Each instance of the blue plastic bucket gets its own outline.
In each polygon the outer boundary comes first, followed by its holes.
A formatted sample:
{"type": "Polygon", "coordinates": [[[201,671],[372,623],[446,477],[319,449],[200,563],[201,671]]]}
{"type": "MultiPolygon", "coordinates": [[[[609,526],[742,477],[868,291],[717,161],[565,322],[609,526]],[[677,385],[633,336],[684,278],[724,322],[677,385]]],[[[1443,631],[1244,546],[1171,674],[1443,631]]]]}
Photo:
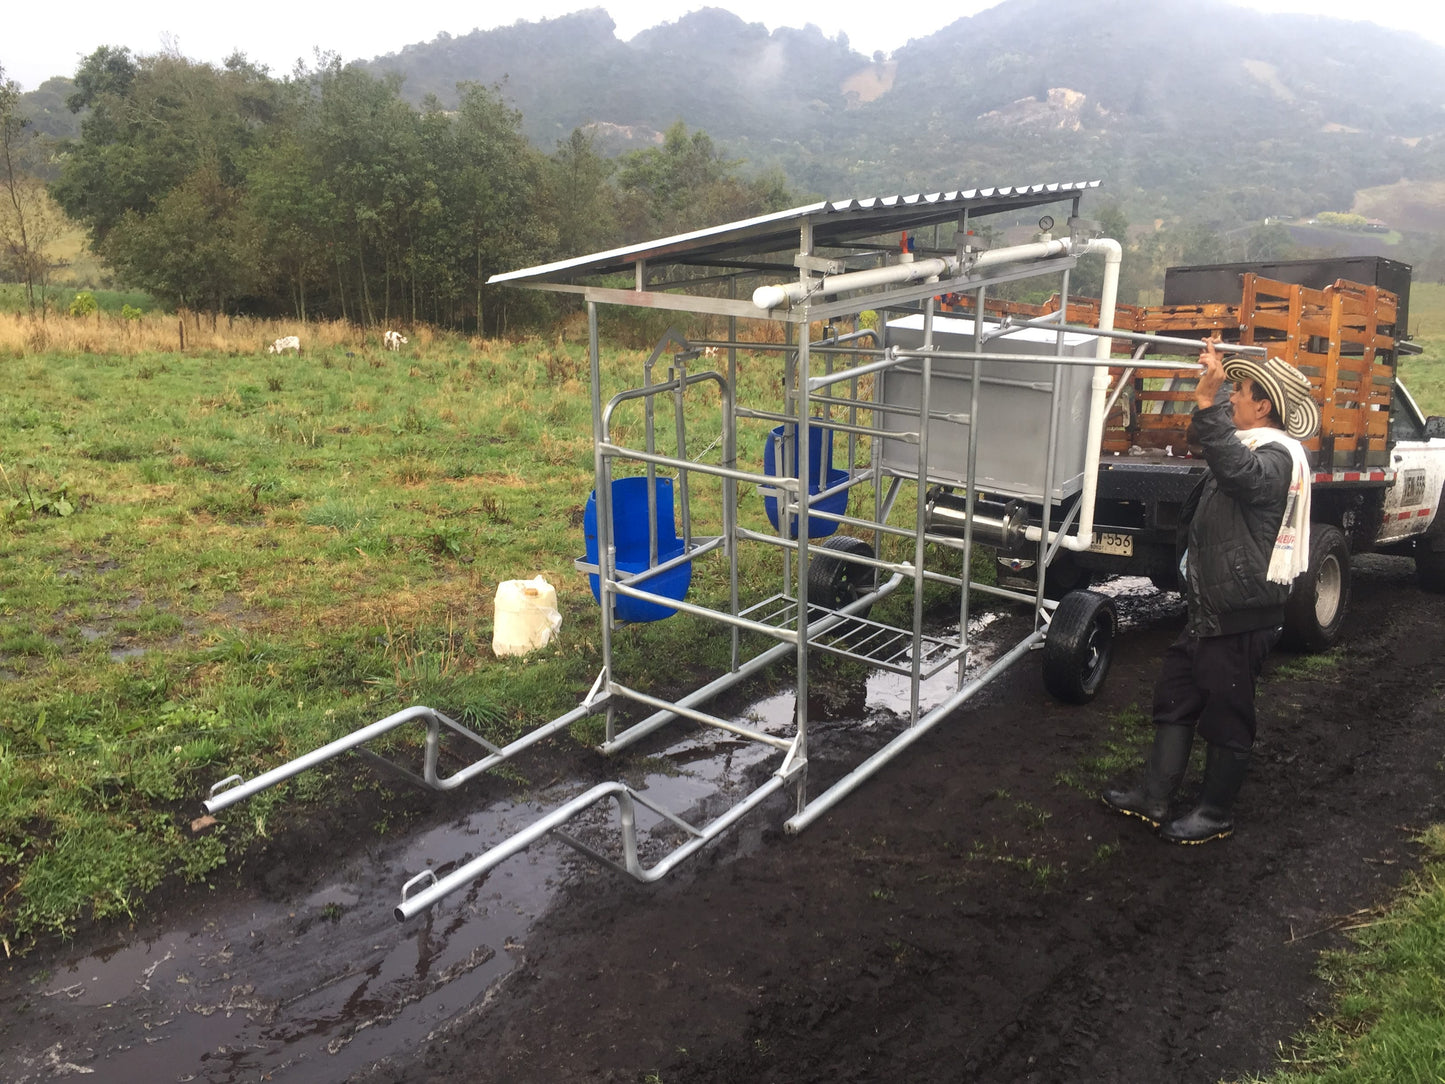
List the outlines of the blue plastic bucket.
{"type": "MultiPolygon", "coordinates": [[[[832,430],[821,424],[814,424],[809,427],[808,484],[810,498],[847,480],[847,470],[833,468],[832,430]]],[[[771,431],[764,453],[764,471],[768,476],[779,477],[778,459],[786,427],[780,425],[771,431]]],[[[837,515],[844,513],[847,507],[848,491],[843,490],[811,503],[811,509],[837,515]]],[[[809,538],[826,537],[836,532],[838,523],[811,515],[807,518],[809,538]]],[[[765,496],[764,503],[769,520],[775,529],[779,526],[779,502],[776,496],[765,496]]],[[[790,516],[789,537],[797,538],[797,517],[790,516]]],[[[797,426],[793,423],[787,427],[790,439],[796,444],[797,426]]],[[[791,476],[801,477],[795,468],[791,476]]]]}
{"type": "MultiPolygon", "coordinates": [[[[649,568],[650,532],[647,496],[647,479],[643,477],[615,478],[612,483],[612,531],[619,573],[637,573],[649,568]]],[[[656,482],[657,549],[658,564],[679,556],[685,549],[674,528],[673,479],[658,477],[656,482]]],[[[637,584],[639,589],[677,600],[685,598],[690,585],[692,567],[689,561],[637,584]]],[[[676,609],[615,593],[615,614],[618,620],[633,622],[654,621],[673,615],[676,609]]],[[[597,564],[599,550],[595,489],[589,496],[584,513],[584,528],[587,563],[597,564]]],[[[601,600],[599,575],[589,573],[589,582],[595,599],[601,600]]]]}

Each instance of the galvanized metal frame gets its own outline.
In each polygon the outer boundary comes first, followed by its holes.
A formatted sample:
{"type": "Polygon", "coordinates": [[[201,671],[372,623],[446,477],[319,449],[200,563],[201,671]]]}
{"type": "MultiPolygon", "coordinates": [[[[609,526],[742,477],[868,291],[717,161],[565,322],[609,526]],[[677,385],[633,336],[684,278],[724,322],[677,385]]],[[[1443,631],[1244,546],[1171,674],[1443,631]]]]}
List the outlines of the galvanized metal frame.
{"type": "MultiPolygon", "coordinates": [[[[426,726],[422,772],[406,772],[424,785],[449,790],[591,714],[606,714],[604,753],[618,752],[679,719],[774,748],[781,759],[767,780],[715,821],[697,827],[621,783],[597,786],[440,880],[428,870],[406,884],[396,917],[405,919],[549,834],[642,880],[655,880],[780,791],[792,792],[794,811],[784,828],[799,832],[1044,641],[1054,605],[1039,586],[1031,593],[972,582],[967,572],[973,547],[982,363],[994,359],[1053,363],[1046,474],[1038,499],[1046,526],[1052,521],[1054,452],[1059,432],[1059,390],[1065,365],[1102,363],[1064,357],[1062,333],[1052,355],[997,354],[987,350],[983,315],[987,291],[1003,283],[1055,275],[1066,308],[1074,257],[1068,253],[976,273],[963,257],[935,281],[886,284],[837,297],[810,299],[766,315],[737,297],[736,280],[787,266],[755,255],[789,249],[800,284],[844,268],[863,251],[878,263],[883,246],[854,247],[860,238],[944,223],[957,226],[956,250],[963,255],[970,216],[1065,201],[1077,221],[1080,196],[1098,182],[817,204],[724,227],[493,277],[492,282],[579,293],[587,305],[598,559],[578,566],[599,578],[602,666],[591,689],[576,709],[499,748],[431,708],[411,707],[246,783],[233,777],[217,785],[205,805],[212,812],[405,725],[426,726]],[[807,795],[809,668],[813,652],[857,660],[910,678],[909,726],[819,796],[807,795]],[[714,622],[731,632],[730,669],[670,702],[631,686],[616,671],[614,598],[653,602],[714,622]],[[737,465],[737,425],[750,420],[796,426],[795,456],[809,449],[815,406],[829,416],[826,427],[848,435],[846,486],[872,485],[873,518],[812,509],[819,499],[785,462],[775,477],[737,465]],[[926,517],[933,374],[939,357],[971,363],[972,383],[965,487],[969,509],[963,539],[930,534],[926,517]],[[682,557],[659,563],[654,536],[649,570],[620,573],[612,537],[611,483],[616,462],[641,467],[650,481],[659,467],[677,472],[685,549],[682,557]],[[641,383],[604,399],[598,313],[604,304],[727,317],[727,339],[693,344],[670,332],[648,358],[641,383]],[[830,549],[828,559],[868,567],[880,580],[872,593],[834,611],[809,599],[809,569],[820,547],[785,530],[792,516],[800,525],[817,516],[872,535],[874,558],[830,549]],[[796,713],[791,737],[779,737],[704,710],[719,693],[790,657],[794,666],[796,713]],[[737,349],[769,349],[738,340],[737,319],[772,319],[790,331],[782,347],[784,395],[780,410],[737,402],[737,349]],[[1035,612],[1030,633],[983,672],[967,678],[969,598],[976,592],[1024,603],[1035,612]],[[726,609],[649,592],[648,580],[684,560],[697,560],[719,552],[729,564],[726,609]],[[867,310],[924,312],[924,347],[907,351],[887,341],[864,347],[861,334],[837,332],[835,322],[867,310]],[[688,457],[684,407],[688,392],[704,383],[719,389],[723,446],[720,464],[688,457]],[[921,377],[917,404],[888,406],[889,414],[917,419],[916,430],[884,430],[879,424],[880,403],[858,397],[859,378],[905,366],[921,377]],[[976,303],[973,351],[941,352],[931,344],[935,297],[946,292],[971,293],[976,303]],[[782,556],[782,589],[760,601],[741,598],[738,549],[753,544],[776,548],[782,556]],[[581,812],[606,800],[619,807],[621,861],[560,831],[581,812]],[[649,870],[639,860],[635,806],[640,804],[687,834],[688,840],[649,870]],[[959,592],[959,630],[955,637],[926,632],[923,617],[923,585],[944,582],[959,592]],[[715,535],[696,535],[687,490],[692,475],[716,477],[722,486],[721,520],[715,535]],[[738,522],[738,484],[762,488],[777,498],[779,531],[774,535],[745,528],[738,522]],[[863,614],[906,582],[913,587],[912,625],[897,628],[863,614]],[[486,754],[445,779],[436,769],[444,732],[481,746],[486,754]],[[613,437],[615,413],[640,401],[645,415],[643,447],[628,447],[613,437]],[[875,451],[884,437],[916,447],[914,470],[885,472],[875,451]],[[957,671],[954,691],[928,712],[921,711],[920,684],[951,667],[957,671]],[[926,567],[929,542],[962,552],[965,571],[961,577],[926,567]],[[721,268],[729,276],[659,283],[654,276],[666,264],[721,268]],[[655,439],[657,407],[671,400],[676,456],[661,452],[655,439]],[[916,508],[911,525],[888,523],[904,486],[912,487],[916,508]],[[884,537],[913,539],[909,560],[878,557],[884,537]],[[726,350],[726,368],[689,371],[705,348],[726,350]],[[633,290],[582,280],[632,270],[633,290]],[[728,297],[688,291],[689,285],[729,281],[728,297]],[[619,729],[619,709],[628,703],[651,713],[619,729]],[[743,633],[756,634],[773,643],[744,658],[743,633]],[[875,453],[865,465],[856,459],[859,438],[872,440],[875,453]],[[654,367],[666,357],[672,372],[654,380],[654,367]],[[824,323],[832,332],[815,342],[813,324],[824,323]]],[[[1057,552],[1061,538],[1044,532],[1037,549],[1041,570],[1057,552]]],[[[657,512],[650,485],[648,515],[655,524],[657,512]]]]}

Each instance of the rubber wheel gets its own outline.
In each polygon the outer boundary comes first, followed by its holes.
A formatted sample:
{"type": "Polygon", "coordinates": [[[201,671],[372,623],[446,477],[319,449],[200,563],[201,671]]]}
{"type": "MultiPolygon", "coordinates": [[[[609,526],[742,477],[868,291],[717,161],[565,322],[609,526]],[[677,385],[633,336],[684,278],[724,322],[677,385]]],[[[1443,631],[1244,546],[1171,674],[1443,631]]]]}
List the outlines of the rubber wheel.
{"type": "Polygon", "coordinates": [[[1286,604],[1282,644],[1297,651],[1316,652],[1327,650],[1337,642],[1346,616],[1350,593],[1350,569],[1349,550],[1344,534],[1332,524],[1312,523],[1310,529],[1309,566],[1297,579],[1286,604]]]}
{"type": "Polygon", "coordinates": [[[1111,664],[1118,623],[1117,611],[1112,598],[1090,591],[1074,591],[1064,596],[1055,610],[1046,634],[1042,655],[1043,678],[1046,689],[1056,698],[1067,703],[1084,704],[1093,699],[1102,686],[1111,664]]]}
{"type": "Polygon", "coordinates": [[[1423,590],[1434,593],[1445,593],[1445,550],[1431,550],[1429,538],[1417,540],[1414,558],[1419,584],[1423,590]]]}
{"type": "MultiPolygon", "coordinates": [[[[872,546],[860,539],[851,536],[839,535],[830,538],[814,549],[809,565],[808,590],[810,603],[836,610],[875,590],[878,571],[871,566],[856,564],[821,551],[831,550],[871,558],[875,555],[872,546]]],[[[866,616],[871,606],[858,612],[857,616],[866,616]]]]}

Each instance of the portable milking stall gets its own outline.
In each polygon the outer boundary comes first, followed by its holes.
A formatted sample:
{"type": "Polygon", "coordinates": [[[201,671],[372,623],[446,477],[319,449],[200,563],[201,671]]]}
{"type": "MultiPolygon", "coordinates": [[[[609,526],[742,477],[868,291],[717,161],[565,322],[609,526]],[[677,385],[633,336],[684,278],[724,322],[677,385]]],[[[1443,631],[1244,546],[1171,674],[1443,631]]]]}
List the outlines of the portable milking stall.
{"type": "Polygon", "coordinates": [[[685,720],[773,748],[778,762],[764,782],[707,824],[693,825],[621,781],[596,786],[439,879],[431,869],[406,882],[396,914],[404,921],[549,834],[643,881],[657,880],[779,791],[793,796],[789,833],[802,830],[1005,670],[1038,650],[1048,690],[1066,701],[1090,700],[1107,674],[1118,619],[1110,598],[1083,590],[1046,598],[1043,572],[1060,550],[1090,548],[1102,429],[1111,401],[1109,364],[1121,249],[1117,241],[1095,237],[1078,211],[1089,181],[818,203],[661,240],[494,276],[490,282],[576,294],[587,304],[595,487],[584,514],[585,556],[578,560],[601,604],[601,672],[578,707],[500,748],[431,707],[412,706],[246,782],[236,775],[215,785],[205,806],[212,813],[402,726],[426,727],[419,783],[450,790],[589,715],[606,715],[604,752],[617,752],[674,721],[685,720]],[[907,678],[911,692],[907,726],[821,794],[808,795],[810,659],[816,654],[842,657],[907,678]],[[720,676],[672,701],[626,685],[613,644],[621,624],[661,619],[681,610],[731,635],[730,666],[720,676]],[[691,342],[670,330],[643,363],[640,382],[604,399],[598,311],[606,305],[673,311],[725,322],[726,338],[691,342]],[[1002,285],[1041,278],[1068,303],[1070,272],[1081,258],[1104,262],[1097,327],[1016,325],[986,318],[985,297],[1002,285]],[[780,662],[793,665],[796,707],[791,734],[779,734],[708,712],[718,694],[780,662]],[[1001,597],[1034,611],[1029,635],[977,672],[969,671],[969,603],[978,594],[1001,597]],[[1036,547],[1039,576],[1032,592],[972,581],[973,546],[1036,547]],[[1067,236],[1054,237],[1047,215],[1029,242],[980,250],[973,227],[987,215],[1009,227],[1050,204],[1067,216],[1067,236]],[[620,860],[560,831],[582,812],[610,798],[617,805],[620,860]],[[684,841],[651,866],[644,866],[638,840],[637,805],[681,831],[684,841]],[[739,557],[747,547],[768,547],[777,556],[782,581],[767,597],[751,598],[739,557]],[[925,584],[956,592],[958,621],[945,633],[924,630],[925,584]],[[774,364],[782,402],[743,401],[740,365],[774,364]],[[700,452],[690,443],[684,409],[699,396],[718,411],[716,437],[700,452]],[[477,750],[475,761],[447,777],[438,771],[442,738],[477,750]],[[951,692],[925,711],[920,707],[920,684],[951,672],[951,692]],[[888,610],[912,615],[892,624],[875,616],[875,605],[906,586],[912,590],[888,610]],[[739,432],[762,438],[762,463],[739,460],[739,432]],[[968,317],[943,315],[936,299],[950,294],[972,299],[968,317]],[[739,339],[739,321],[769,321],[783,333],[739,339]],[[694,568],[715,563],[706,597],[693,597],[694,568]],[[878,314],[877,330],[861,325],[864,311],[878,314]]]}

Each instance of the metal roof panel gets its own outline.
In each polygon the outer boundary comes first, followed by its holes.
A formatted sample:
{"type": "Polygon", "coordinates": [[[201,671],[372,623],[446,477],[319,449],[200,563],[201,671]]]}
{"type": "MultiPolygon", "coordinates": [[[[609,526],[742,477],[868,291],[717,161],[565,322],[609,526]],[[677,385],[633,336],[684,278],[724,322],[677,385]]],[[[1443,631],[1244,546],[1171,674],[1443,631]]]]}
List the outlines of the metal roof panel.
{"type": "Polygon", "coordinates": [[[631,271],[640,261],[657,270],[670,264],[725,267],[751,258],[798,250],[803,222],[811,221],[815,252],[869,237],[955,220],[960,213],[987,214],[1056,202],[1101,187],[1100,180],[958,190],[908,195],[878,195],[820,202],[633,245],[493,275],[488,283],[524,285],[571,282],[587,277],[631,271]]]}

